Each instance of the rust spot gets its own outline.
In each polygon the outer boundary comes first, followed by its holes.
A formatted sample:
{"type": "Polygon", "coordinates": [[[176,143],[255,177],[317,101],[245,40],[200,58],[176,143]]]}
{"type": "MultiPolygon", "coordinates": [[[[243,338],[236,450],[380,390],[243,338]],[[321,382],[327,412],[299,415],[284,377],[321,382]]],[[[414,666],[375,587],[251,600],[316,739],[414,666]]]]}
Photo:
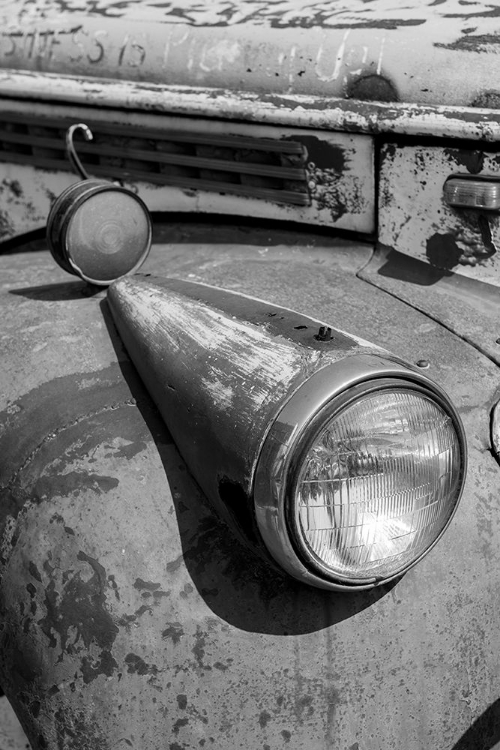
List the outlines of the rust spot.
{"type": "Polygon", "coordinates": [[[170,623],[167,628],[162,631],[162,638],[167,639],[169,638],[173,641],[174,645],[178,643],[184,634],[183,626],[178,622],[174,623],[170,623]]]}
{"type": "Polygon", "coordinates": [[[12,224],[9,213],[8,211],[0,211],[0,239],[4,239],[12,236],[15,234],[15,230],[12,224]]]}
{"type": "Polygon", "coordinates": [[[179,735],[178,734],[181,728],[185,726],[189,723],[189,719],[187,718],[179,718],[175,723],[172,728],[175,735],[179,735]]]}
{"type": "Polygon", "coordinates": [[[181,598],[186,599],[190,593],[191,593],[195,590],[191,584],[187,583],[183,588],[183,589],[179,594],[181,598]]]}
{"type": "Polygon", "coordinates": [[[500,92],[494,91],[487,91],[480,94],[472,101],[471,105],[472,107],[492,109],[500,109],[500,92]]]}
{"type": "Polygon", "coordinates": [[[38,570],[37,566],[31,561],[30,560],[28,567],[29,572],[31,576],[37,580],[38,582],[42,583],[42,578],[40,573],[38,570]]]}
{"type": "Polygon", "coordinates": [[[192,652],[194,655],[197,663],[200,668],[211,669],[211,667],[207,667],[203,662],[205,652],[206,636],[203,632],[200,626],[198,626],[196,632],[195,640],[195,644],[192,649],[192,652]]]}
{"type": "Polygon", "coordinates": [[[125,662],[127,665],[127,670],[129,674],[150,675],[156,675],[158,672],[158,668],[154,665],[147,664],[142,658],[135,654],[131,653],[125,657],[125,662]]]}
{"type": "Polygon", "coordinates": [[[266,711],[262,711],[259,716],[259,724],[262,729],[264,729],[267,725],[270,719],[272,718],[270,714],[266,711]]]}
{"type": "Polygon", "coordinates": [[[66,653],[75,653],[80,648],[84,654],[82,666],[85,681],[90,682],[100,674],[111,676],[117,665],[110,652],[118,631],[106,607],[105,593],[106,581],[105,569],[94,559],[80,551],[77,556],[78,560],[91,567],[92,575],[88,581],[82,577],[82,571],[72,572],[61,586],[57,585],[54,573],[55,569],[49,564],[43,566],[52,578],[45,590],[45,600],[46,616],[39,621],[39,626],[48,639],[50,648],[60,647],[60,661],[66,653]],[[99,656],[95,658],[88,656],[91,645],[97,646],[100,650],[99,656]]]}
{"type": "Polygon", "coordinates": [[[160,599],[170,596],[170,591],[154,591],[153,594],[153,603],[156,604],[158,603],[160,599]]]}
{"type": "Polygon", "coordinates": [[[484,152],[478,150],[454,149],[445,149],[445,153],[449,160],[454,162],[459,167],[464,167],[471,174],[478,174],[483,170],[485,157],[484,152]]]}
{"type": "Polygon", "coordinates": [[[143,605],[132,614],[124,615],[117,621],[120,626],[128,627],[132,623],[137,621],[137,619],[147,612],[151,613],[153,611],[151,606],[143,605]]]}
{"type": "Polygon", "coordinates": [[[111,677],[117,665],[109,650],[102,650],[100,658],[96,663],[90,656],[83,656],[81,663],[81,667],[82,677],[85,684],[89,684],[100,675],[111,677]]]}
{"type": "Polygon", "coordinates": [[[108,577],[108,581],[110,586],[113,590],[116,598],[119,602],[120,601],[120,597],[117,584],[114,575],[109,575],[108,577]]]}
{"type": "Polygon", "coordinates": [[[156,583],[144,581],[138,577],[134,584],[134,588],[141,590],[151,591],[152,592],[160,589],[161,585],[160,583],[156,583]]]}
{"type": "Polygon", "coordinates": [[[290,741],[291,737],[291,732],[287,730],[282,730],[281,733],[285,743],[287,743],[290,741]]]}
{"type": "Polygon", "coordinates": [[[305,711],[306,715],[310,716],[314,713],[314,709],[312,705],[313,700],[312,696],[304,696],[297,701],[296,710],[298,718],[301,719],[305,711]]]}
{"type": "Polygon", "coordinates": [[[173,573],[177,571],[182,565],[183,561],[183,555],[181,554],[173,561],[172,561],[165,566],[167,572],[169,573],[173,573]]]}
{"type": "Polygon", "coordinates": [[[306,147],[307,151],[308,160],[318,164],[321,164],[323,168],[332,169],[340,175],[344,170],[346,166],[346,158],[344,149],[338,145],[332,144],[327,141],[314,136],[298,135],[294,135],[293,138],[286,139],[300,142],[306,147]]]}
{"type": "Polygon", "coordinates": [[[64,474],[56,474],[54,473],[49,476],[40,477],[36,483],[33,491],[34,495],[34,499],[39,501],[56,496],[78,496],[83,490],[90,490],[100,495],[108,492],[116,488],[119,484],[119,480],[113,477],[100,475],[84,471],[74,471],[64,474]]]}
{"type": "Polygon", "coordinates": [[[213,664],[214,668],[224,672],[228,670],[229,666],[232,661],[232,659],[228,659],[228,663],[227,664],[223,664],[223,663],[219,661],[213,664]]]}
{"type": "MultiPolygon", "coordinates": [[[[108,742],[104,734],[96,722],[91,720],[90,717],[83,712],[72,712],[69,710],[60,708],[54,713],[55,727],[58,739],[57,742],[58,750],[63,750],[63,748],[92,748],[92,750],[108,750],[109,746],[108,742]]],[[[39,746],[41,747],[47,747],[46,743],[39,746]]]]}
{"type": "Polygon", "coordinates": [[[13,194],[16,198],[20,198],[23,194],[23,191],[21,185],[18,180],[11,180],[9,184],[10,189],[13,194]]]}
{"type": "Polygon", "coordinates": [[[376,74],[368,74],[356,79],[348,84],[345,95],[349,99],[356,99],[365,101],[398,102],[399,98],[398,92],[390,80],[383,76],[376,74]]]}
{"type": "Polygon", "coordinates": [[[187,706],[187,696],[184,694],[181,694],[177,695],[177,703],[180,710],[185,710],[187,706]]]}

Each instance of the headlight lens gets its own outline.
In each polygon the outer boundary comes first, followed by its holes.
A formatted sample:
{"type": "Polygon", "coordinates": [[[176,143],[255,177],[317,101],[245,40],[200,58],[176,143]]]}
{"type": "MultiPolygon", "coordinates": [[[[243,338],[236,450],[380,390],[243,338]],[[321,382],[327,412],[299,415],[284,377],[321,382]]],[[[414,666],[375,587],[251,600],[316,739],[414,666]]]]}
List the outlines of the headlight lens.
{"type": "Polygon", "coordinates": [[[316,567],[325,572],[356,579],[390,577],[416,560],[438,537],[450,519],[461,481],[461,456],[460,443],[452,419],[439,404],[428,396],[408,388],[383,389],[363,396],[326,420],[309,440],[299,460],[291,498],[291,521],[299,547],[316,567]]]}
{"type": "Polygon", "coordinates": [[[350,590],[370,588],[398,577],[418,561],[433,547],[448,525],[458,504],[464,484],[466,465],[466,443],[460,418],[446,395],[426,377],[401,365],[371,354],[347,358],[317,371],[292,395],[272,424],[256,464],[254,490],[256,518],[264,542],[274,559],[295,578],[324,588],[350,590]]]}

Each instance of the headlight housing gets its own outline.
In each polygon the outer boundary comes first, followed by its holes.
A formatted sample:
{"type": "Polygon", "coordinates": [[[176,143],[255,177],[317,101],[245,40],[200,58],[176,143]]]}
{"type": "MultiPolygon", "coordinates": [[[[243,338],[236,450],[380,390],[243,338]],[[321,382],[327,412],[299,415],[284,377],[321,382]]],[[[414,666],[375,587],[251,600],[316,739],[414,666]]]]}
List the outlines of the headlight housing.
{"type": "Polygon", "coordinates": [[[401,366],[373,356],[359,356],[320,370],[294,393],[270,428],[257,464],[254,493],[257,521],[267,548],[276,561],[295,577],[323,588],[340,589],[367,589],[398,577],[421,559],[440,538],[455,512],[462,490],[466,461],[465,439],[460,419],[446,396],[428,379],[401,366]]]}
{"type": "Polygon", "coordinates": [[[378,347],[290,310],[235,293],[180,279],[127,277],[113,284],[107,293],[114,319],[125,345],[169,427],[179,449],[199,485],[242,540],[260,555],[270,556],[293,577],[321,588],[352,591],[371,588],[400,576],[430,550],[450,523],[461,494],[466,468],[465,438],[460,418],[446,395],[425,376],[378,347]]]}

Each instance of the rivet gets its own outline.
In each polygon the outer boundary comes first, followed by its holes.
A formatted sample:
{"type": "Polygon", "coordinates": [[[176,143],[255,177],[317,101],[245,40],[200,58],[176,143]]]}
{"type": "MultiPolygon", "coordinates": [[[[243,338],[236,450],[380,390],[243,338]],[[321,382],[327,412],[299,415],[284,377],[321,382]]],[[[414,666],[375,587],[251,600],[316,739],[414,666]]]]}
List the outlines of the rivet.
{"type": "Polygon", "coordinates": [[[416,361],[416,364],[419,368],[426,369],[430,367],[430,364],[428,360],[423,359],[416,361]]]}

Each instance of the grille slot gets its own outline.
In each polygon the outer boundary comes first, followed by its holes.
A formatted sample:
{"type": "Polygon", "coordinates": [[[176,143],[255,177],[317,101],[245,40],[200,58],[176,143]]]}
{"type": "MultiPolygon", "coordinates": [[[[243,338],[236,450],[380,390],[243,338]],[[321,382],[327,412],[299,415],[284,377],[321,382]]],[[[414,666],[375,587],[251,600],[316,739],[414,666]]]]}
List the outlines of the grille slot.
{"type": "MultiPolygon", "coordinates": [[[[93,132],[94,140],[86,143],[76,135],[75,145],[84,167],[93,176],[126,181],[142,181],[190,190],[202,190],[243,196],[297,206],[309,206],[311,202],[307,186],[306,171],[307,151],[304,145],[296,141],[190,132],[170,131],[106,125],[85,120],[93,132]]],[[[73,171],[65,153],[65,132],[74,121],[21,118],[5,113],[0,130],[0,161],[28,165],[51,170],[73,171]]]]}

